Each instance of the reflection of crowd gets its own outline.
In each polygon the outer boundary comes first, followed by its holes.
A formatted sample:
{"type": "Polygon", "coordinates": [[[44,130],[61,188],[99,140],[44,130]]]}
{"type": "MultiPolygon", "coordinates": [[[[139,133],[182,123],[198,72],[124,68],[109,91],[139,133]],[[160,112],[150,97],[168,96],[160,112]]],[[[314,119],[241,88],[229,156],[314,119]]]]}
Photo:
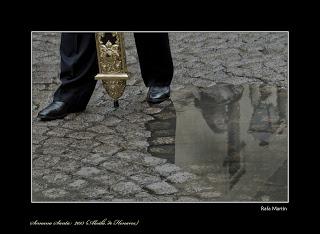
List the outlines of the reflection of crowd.
{"type": "MultiPolygon", "coordinates": [[[[244,168],[241,165],[241,150],[244,145],[241,141],[240,136],[240,106],[239,101],[243,92],[243,87],[230,85],[224,85],[202,90],[195,102],[196,106],[200,109],[205,120],[214,133],[227,133],[228,146],[227,155],[224,161],[223,166],[227,168],[231,179],[231,186],[237,182],[240,177],[244,172],[244,168]]],[[[287,99],[285,90],[264,85],[258,86],[250,86],[250,98],[253,109],[253,113],[250,120],[250,125],[248,131],[254,138],[258,140],[261,147],[269,144],[270,138],[281,126],[286,124],[287,113],[286,108],[287,99]]]]}
{"type": "Polygon", "coordinates": [[[262,86],[256,87],[254,86],[250,87],[250,95],[251,103],[254,109],[254,112],[251,119],[250,124],[249,132],[259,141],[261,146],[268,145],[270,141],[270,137],[281,127],[281,124],[286,124],[286,101],[286,93],[283,89],[277,88],[272,88],[268,86],[260,85],[262,86]]]}

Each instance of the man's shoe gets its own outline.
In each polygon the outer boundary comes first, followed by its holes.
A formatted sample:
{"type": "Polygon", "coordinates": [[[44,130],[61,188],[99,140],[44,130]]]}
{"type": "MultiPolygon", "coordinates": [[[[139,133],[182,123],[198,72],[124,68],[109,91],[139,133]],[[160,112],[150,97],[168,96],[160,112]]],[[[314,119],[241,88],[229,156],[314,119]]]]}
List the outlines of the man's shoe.
{"type": "Polygon", "coordinates": [[[150,103],[160,103],[166,100],[170,97],[170,86],[151,86],[149,89],[147,96],[147,101],[150,103]]]}
{"type": "Polygon", "coordinates": [[[75,108],[73,107],[69,104],[65,102],[59,101],[53,101],[53,102],[41,111],[39,112],[37,117],[42,121],[59,119],[63,118],[69,114],[71,113],[84,111],[86,109],[84,108],[75,108]]]}

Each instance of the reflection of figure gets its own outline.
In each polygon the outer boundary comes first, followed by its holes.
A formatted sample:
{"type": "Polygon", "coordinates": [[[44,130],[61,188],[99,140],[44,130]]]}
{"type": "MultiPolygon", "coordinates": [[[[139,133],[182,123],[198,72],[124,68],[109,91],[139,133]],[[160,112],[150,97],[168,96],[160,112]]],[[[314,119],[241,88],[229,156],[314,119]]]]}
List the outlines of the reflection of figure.
{"type": "Polygon", "coordinates": [[[229,105],[236,101],[240,99],[243,90],[241,86],[225,85],[219,85],[205,90],[201,90],[200,95],[199,93],[199,98],[195,100],[195,106],[200,109],[204,118],[209,126],[214,132],[218,133],[227,132],[228,110],[229,105]]]}
{"type": "Polygon", "coordinates": [[[200,98],[196,102],[196,106],[200,108],[204,118],[209,126],[214,132],[219,133],[227,132],[227,155],[222,166],[227,167],[231,179],[230,186],[231,187],[235,184],[244,172],[241,170],[241,160],[240,153],[241,149],[240,134],[240,125],[239,121],[240,117],[240,107],[238,102],[241,97],[243,90],[242,86],[235,86],[227,85],[221,86],[200,93],[200,98]]]}
{"type": "Polygon", "coordinates": [[[250,91],[251,101],[254,108],[254,112],[251,119],[249,130],[254,137],[260,141],[259,145],[261,146],[268,145],[271,137],[275,132],[279,126],[280,114],[281,112],[281,118],[284,119],[286,118],[286,113],[285,108],[282,108],[283,104],[284,104],[281,97],[277,95],[280,91],[275,91],[272,87],[263,85],[261,85],[258,87],[251,86],[250,91]],[[280,108],[279,102],[282,104],[280,108]],[[273,92],[278,92],[274,95],[273,92]],[[278,100],[274,100],[275,97],[278,100]]]}
{"type": "Polygon", "coordinates": [[[277,101],[279,113],[279,118],[280,124],[282,123],[286,124],[287,122],[287,112],[288,114],[287,107],[287,93],[285,89],[279,88],[277,90],[277,97],[278,95],[277,101]]]}
{"type": "Polygon", "coordinates": [[[228,165],[229,167],[229,172],[230,176],[233,176],[240,168],[240,152],[241,148],[240,141],[240,131],[239,120],[240,108],[239,103],[231,103],[228,107],[228,118],[229,116],[228,123],[228,155],[224,162],[224,166],[228,165]]]}

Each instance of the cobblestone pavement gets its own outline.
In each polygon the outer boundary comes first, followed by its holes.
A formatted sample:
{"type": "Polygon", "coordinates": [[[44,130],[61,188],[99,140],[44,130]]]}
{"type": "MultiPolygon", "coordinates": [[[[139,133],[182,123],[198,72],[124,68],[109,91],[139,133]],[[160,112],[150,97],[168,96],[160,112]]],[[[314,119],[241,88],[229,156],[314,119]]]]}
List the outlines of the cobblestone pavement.
{"type": "MultiPolygon", "coordinates": [[[[146,127],[146,123],[153,120],[164,108],[170,105],[170,101],[151,107],[144,101],[147,91],[142,81],[132,32],[126,34],[127,59],[130,78],[124,95],[120,101],[120,108],[115,111],[112,102],[99,82],[85,112],[76,114],[72,114],[61,120],[42,122],[36,120],[37,113],[51,101],[53,93],[59,85],[59,55],[60,33],[52,33],[37,32],[32,35],[32,152],[32,201],[92,201],[115,202],[182,202],[215,201],[219,196],[219,192],[204,183],[194,174],[184,170],[164,158],[155,157],[148,150],[151,133],[146,127]]],[[[195,33],[169,33],[175,69],[171,92],[178,92],[191,84],[198,87],[212,87],[218,82],[234,84],[253,83],[265,83],[287,88],[287,33],[269,33],[265,32],[255,33],[229,33],[225,32],[195,33]]],[[[170,138],[163,137],[162,140],[170,142],[170,138]]]]}

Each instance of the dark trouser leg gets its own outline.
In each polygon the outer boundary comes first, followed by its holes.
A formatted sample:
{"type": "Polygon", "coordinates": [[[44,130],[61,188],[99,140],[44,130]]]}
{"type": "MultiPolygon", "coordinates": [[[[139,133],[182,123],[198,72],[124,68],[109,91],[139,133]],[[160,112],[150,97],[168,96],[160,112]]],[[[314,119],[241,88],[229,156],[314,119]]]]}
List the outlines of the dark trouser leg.
{"type": "Polygon", "coordinates": [[[148,87],[153,86],[169,86],[171,83],[173,75],[173,65],[170,48],[168,33],[135,33],[134,35],[139,59],[142,77],[146,86],[148,87]]]}
{"type": "Polygon", "coordinates": [[[79,107],[85,107],[89,101],[96,84],[94,77],[98,72],[98,66],[94,33],[62,33],[61,38],[60,54],[61,56],[61,72],[60,76],[61,84],[54,95],[54,101],[63,101],[68,102],[79,107]]]}

